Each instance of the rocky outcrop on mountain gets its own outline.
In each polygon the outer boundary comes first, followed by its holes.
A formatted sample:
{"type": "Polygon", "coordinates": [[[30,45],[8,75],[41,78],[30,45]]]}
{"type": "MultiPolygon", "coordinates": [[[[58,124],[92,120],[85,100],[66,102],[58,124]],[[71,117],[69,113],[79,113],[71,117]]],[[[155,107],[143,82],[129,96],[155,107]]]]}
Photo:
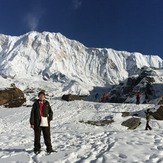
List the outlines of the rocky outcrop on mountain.
{"type": "MultiPolygon", "coordinates": [[[[110,98],[109,97],[109,102],[113,102],[120,103],[118,102],[135,103],[136,101],[136,95],[139,91],[141,95],[141,103],[147,103],[152,100],[159,97],[159,96],[163,94],[162,84],[162,77],[158,77],[160,76],[156,73],[155,69],[147,67],[141,67],[143,68],[139,70],[139,72],[136,76],[132,76],[128,78],[123,82],[116,86],[112,89],[111,90],[108,95],[110,98]],[[157,84],[156,82],[157,79],[157,84]]],[[[161,69],[160,70],[161,72],[161,69]]]]}
{"type": "Polygon", "coordinates": [[[3,105],[7,107],[11,107],[10,108],[22,106],[23,104],[26,100],[24,96],[24,93],[19,89],[15,87],[13,88],[7,88],[3,90],[0,90],[0,105],[3,105]]]}
{"type": "Polygon", "coordinates": [[[146,77],[153,76],[157,76],[156,72],[153,70],[151,70],[153,69],[145,66],[143,67],[142,67],[140,75],[139,75],[141,79],[145,78],[146,77]]]}

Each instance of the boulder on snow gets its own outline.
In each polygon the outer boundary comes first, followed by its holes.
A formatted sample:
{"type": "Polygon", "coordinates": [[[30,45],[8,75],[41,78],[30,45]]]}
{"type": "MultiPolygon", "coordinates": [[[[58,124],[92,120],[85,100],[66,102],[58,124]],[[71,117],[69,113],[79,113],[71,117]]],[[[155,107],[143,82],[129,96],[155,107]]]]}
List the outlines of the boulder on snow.
{"type": "Polygon", "coordinates": [[[157,111],[152,113],[152,116],[157,120],[163,120],[163,106],[160,106],[157,111]]]}
{"type": "Polygon", "coordinates": [[[7,107],[11,107],[10,108],[22,106],[22,105],[26,100],[24,96],[24,93],[19,89],[15,87],[13,88],[7,88],[3,90],[0,90],[0,105],[3,105],[7,107]]]}
{"type": "Polygon", "coordinates": [[[64,95],[62,96],[62,100],[68,101],[81,100],[83,99],[79,96],[77,95],[73,95],[69,94],[68,95],[64,95]]]}
{"type": "Polygon", "coordinates": [[[123,124],[120,124],[129,128],[127,129],[136,129],[141,123],[140,118],[133,118],[135,117],[131,118],[121,123],[123,124]]]}

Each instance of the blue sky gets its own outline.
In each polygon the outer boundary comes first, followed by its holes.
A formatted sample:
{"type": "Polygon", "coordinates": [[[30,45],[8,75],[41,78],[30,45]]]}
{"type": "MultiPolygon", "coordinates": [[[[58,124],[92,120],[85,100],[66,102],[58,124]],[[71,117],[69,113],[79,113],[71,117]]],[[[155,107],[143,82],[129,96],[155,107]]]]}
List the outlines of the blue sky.
{"type": "Polygon", "coordinates": [[[74,39],[89,47],[101,47],[112,48],[116,50],[123,50],[131,52],[139,52],[150,55],[157,54],[163,58],[163,0],[0,0],[0,33],[11,35],[20,35],[33,30],[40,31],[59,32],[71,39],[74,39]]]}

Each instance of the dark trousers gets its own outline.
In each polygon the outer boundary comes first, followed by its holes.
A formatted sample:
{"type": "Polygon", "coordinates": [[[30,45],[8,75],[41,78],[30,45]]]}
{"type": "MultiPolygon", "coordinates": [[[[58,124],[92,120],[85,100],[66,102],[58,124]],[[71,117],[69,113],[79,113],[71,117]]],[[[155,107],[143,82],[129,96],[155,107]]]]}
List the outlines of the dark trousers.
{"type": "Polygon", "coordinates": [[[140,98],[138,98],[137,97],[136,102],[137,105],[140,104],[140,98]]]}
{"type": "Polygon", "coordinates": [[[146,124],[146,126],[145,130],[149,130],[147,129],[152,130],[152,129],[149,125],[149,121],[147,121],[146,124]]]}
{"type": "Polygon", "coordinates": [[[41,146],[40,142],[41,132],[42,131],[44,139],[45,144],[47,148],[46,147],[47,151],[48,151],[52,149],[51,141],[50,134],[50,126],[48,127],[35,127],[34,130],[34,137],[35,135],[34,140],[34,150],[36,151],[40,150],[41,146]]]}

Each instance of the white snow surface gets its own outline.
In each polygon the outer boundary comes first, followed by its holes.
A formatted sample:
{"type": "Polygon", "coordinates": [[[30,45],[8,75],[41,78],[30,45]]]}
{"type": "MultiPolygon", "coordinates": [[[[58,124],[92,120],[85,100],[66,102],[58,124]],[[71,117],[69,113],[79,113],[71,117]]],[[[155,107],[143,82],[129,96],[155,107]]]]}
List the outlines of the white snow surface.
{"type": "Polygon", "coordinates": [[[33,138],[34,134],[29,124],[30,109],[24,106],[12,109],[0,107],[1,114],[0,115],[0,163],[20,162],[29,163],[45,163],[43,162],[56,163],[118,163],[116,162],[125,163],[159,163],[163,162],[163,143],[162,139],[163,133],[163,122],[152,119],[150,123],[153,129],[152,131],[144,131],[146,121],[144,117],[144,111],[148,108],[154,107],[154,105],[146,104],[142,105],[128,104],[98,103],[81,101],[67,102],[62,101],[51,98],[50,101],[54,114],[54,118],[51,124],[51,135],[53,148],[59,152],[46,155],[46,148],[43,142],[43,138],[41,139],[42,145],[42,152],[36,156],[33,152],[33,138]],[[130,117],[122,117],[120,113],[125,111],[134,112],[142,111],[141,124],[136,130],[126,130],[128,129],[120,124],[130,117]],[[78,121],[99,120],[106,119],[111,116],[112,116],[115,122],[107,126],[99,127],[81,123],[78,121]]]}
{"type": "Polygon", "coordinates": [[[95,86],[107,86],[111,84],[117,84],[125,79],[130,75],[132,75],[137,72],[137,70],[144,66],[153,67],[159,68],[162,67],[162,59],[158,56],[151,56],[143,55],[139,53],[131,53],[123,51],[116,51],[112,49],[100,48],[90,48],[86,47],[81,43],[67,38],[59,33],[53,33],[45,32],[41,33],[33,31],[21,36],[14,36],[0,35],[0,71],[2,76],[4,77],[20,79],[24,78],[25,79],[34,78],[48,80],[55,82],[61,83],[62,92],[69,93],[85,94],[89,94],[89,90],[90,90],[95,86]]]}

